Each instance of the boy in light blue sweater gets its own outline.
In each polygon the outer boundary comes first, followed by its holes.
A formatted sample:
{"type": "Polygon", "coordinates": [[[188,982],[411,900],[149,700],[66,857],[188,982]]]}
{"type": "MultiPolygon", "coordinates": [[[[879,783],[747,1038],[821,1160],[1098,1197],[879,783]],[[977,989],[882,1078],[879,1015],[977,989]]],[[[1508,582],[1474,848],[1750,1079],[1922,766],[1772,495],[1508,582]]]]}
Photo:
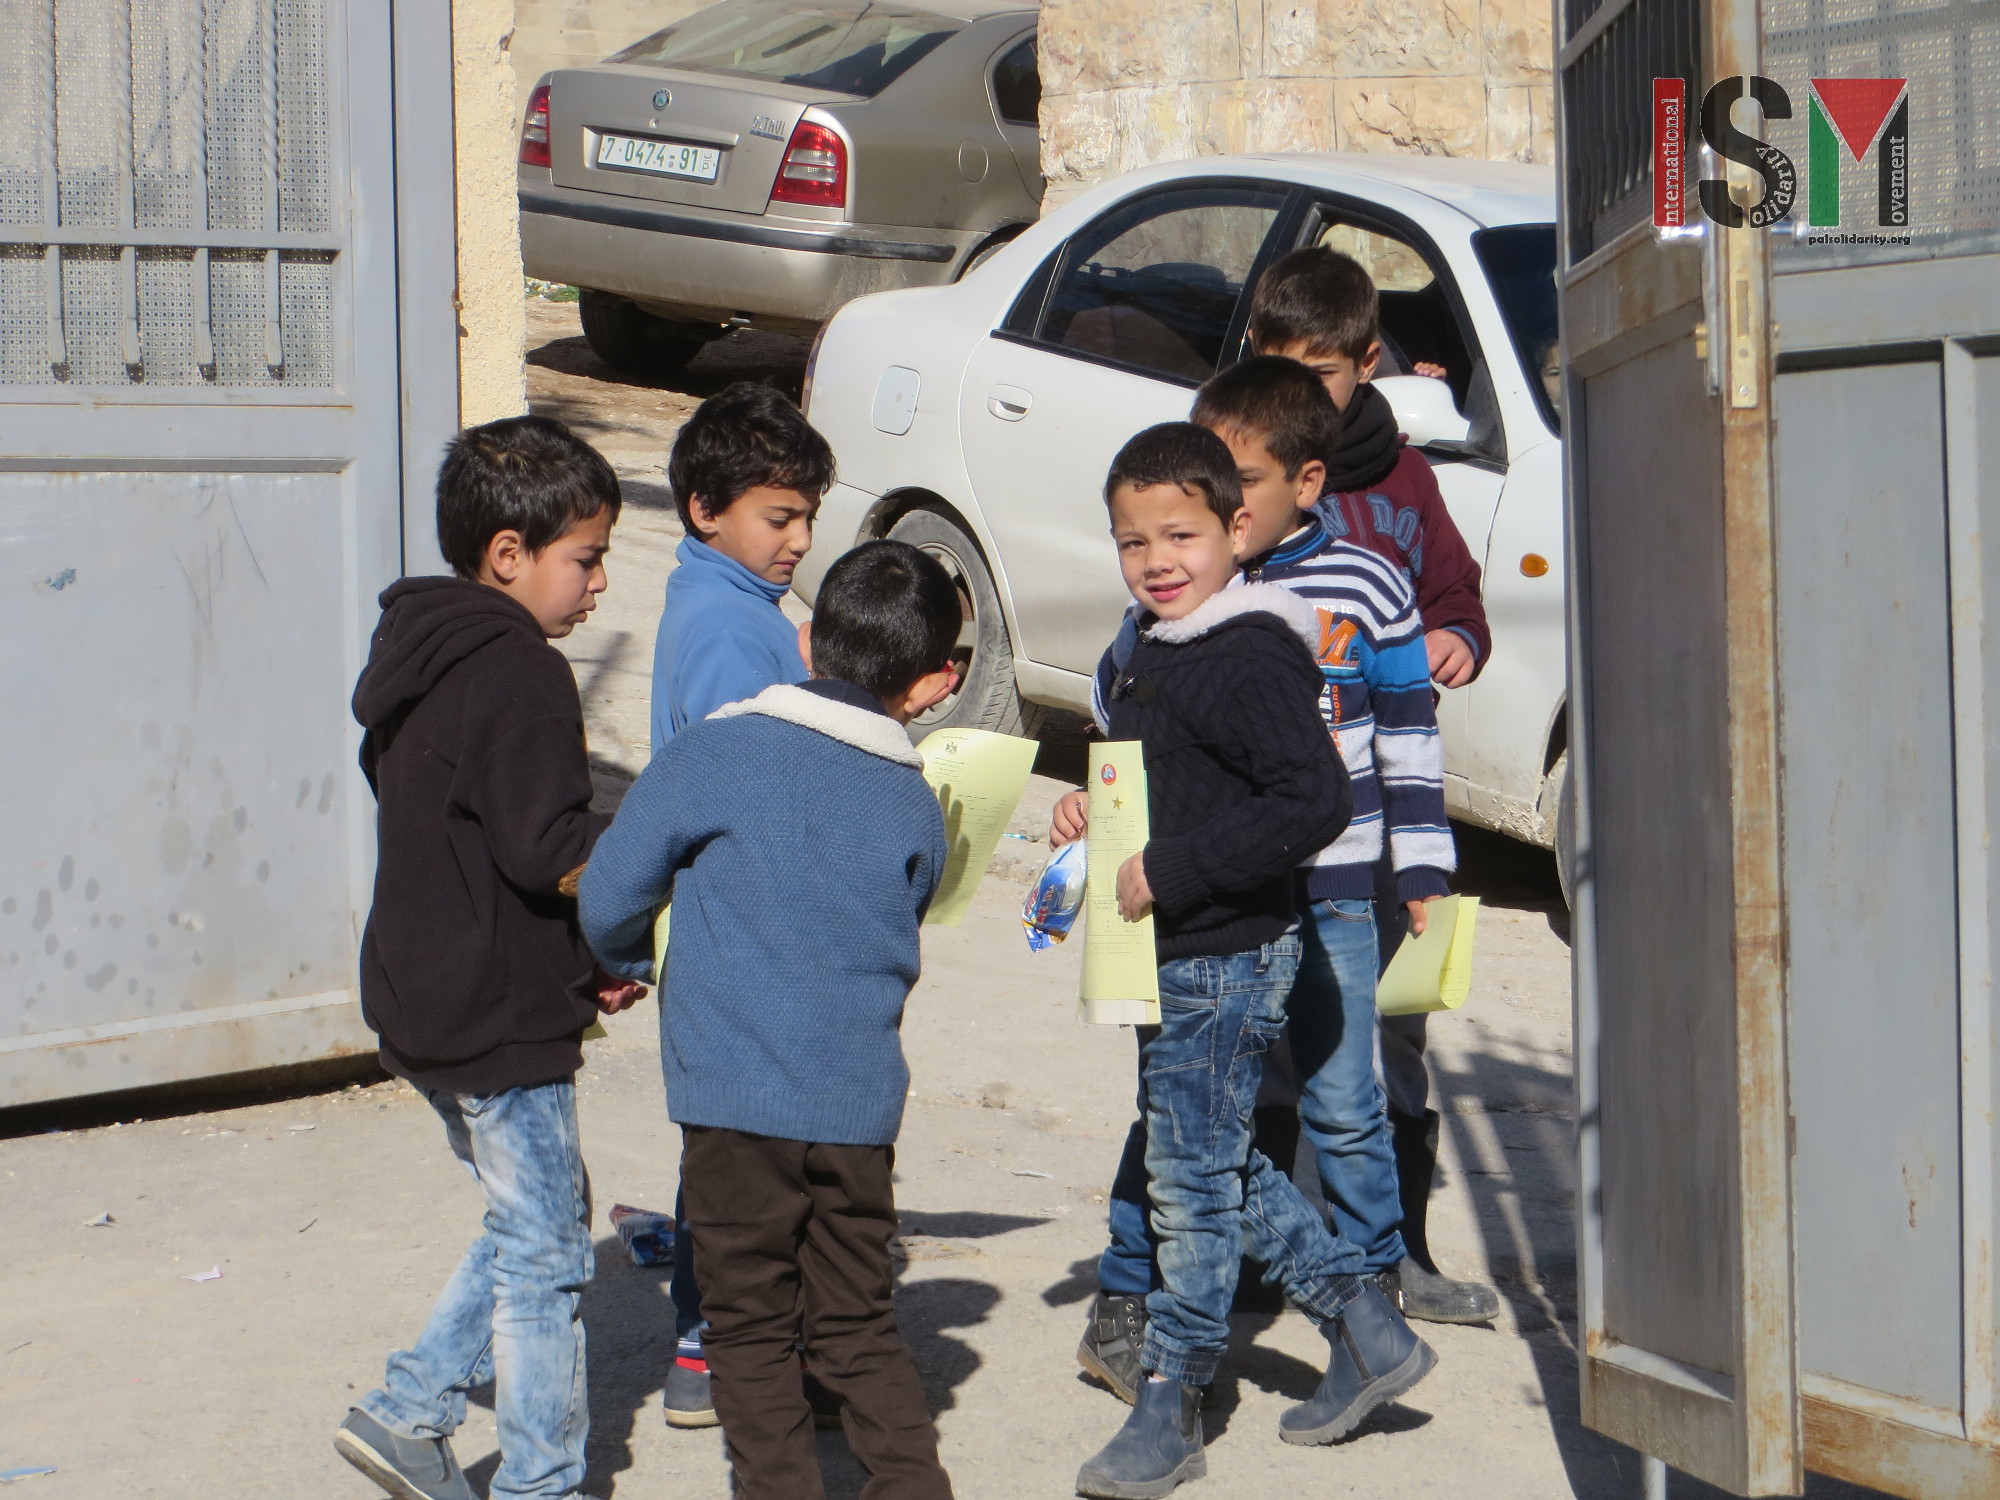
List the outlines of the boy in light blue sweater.
{"type": "Polygon", "coordinates": [[[668,477],[686,536],[678,548],[657,633],[651,711],[651,750],[656,756],[678,732],[724,705],[754,696],[773,683],[797,683],[806,677],[793,626],[779,608],[797,565],[812,546],[812,523],[835,468],[830,446],[787,398],[767,387],[737,382],[703,403],[680,431],[669,458],[668,477]]]}
{"type": "Polygon", "coordinates": [[[947,1500],[951,1493],[912,1356],[900,1338],[890,1298],[893,1148],[910,1082],[898,1028],[920,965],[919,927],[947,862],[942,816],[903,726],[953,691],[961,607],[943,567],[908,544],[878,540],[845,555],[826,574],[813,623],[798,632],[812,680],[774,686],[678,733],[634,785],[581,880],[580,910],[585,935],[607,969],[620,976],[650,974],[652,911],[671,894],[674,943],[662,990],[662,1045],[669,1115],[683,1130],[682,1184],[708,1326],[704,1341],[715,1401],[741,1500],[785,1500],[820,1491],[812,1416],[798,1373],[801,1330],[810,1372],[842,1402],[845,1433],[875,1492],[908,1500],[947,1500]]]}
{"type": "MultiPolygon", "coordinates": [[[[779,607],[798,563],[811,547],[813,518],[834,474],[831,448],[788,399],[768,387],[736,382],[703,403],[681,429],[668,460],[668,476],[686,534],[668,582],[656,642],[651,709],[651,749],[656,757],[681,731],[728,704],[752,698],[774,684],[799,682],[807,676],[793,625],[779,607]]],[[[668,1425],[690,1429],[716,1422],[701,1341],[703,1317],[688,1235],[683,1232],[670,1288],[676,1311],[677,1350],[665,1380],[664,1413],[668,1425]]],[[[676,1219],[685,1221],[685,1203],[676,1202],[676,1219]]]]}

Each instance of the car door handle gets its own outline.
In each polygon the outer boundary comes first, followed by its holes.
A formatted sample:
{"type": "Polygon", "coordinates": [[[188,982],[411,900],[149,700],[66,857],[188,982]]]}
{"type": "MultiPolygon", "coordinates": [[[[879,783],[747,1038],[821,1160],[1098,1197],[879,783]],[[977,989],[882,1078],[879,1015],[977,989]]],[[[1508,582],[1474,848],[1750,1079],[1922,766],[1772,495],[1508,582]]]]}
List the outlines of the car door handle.
{"type": "Polygon", "coordinates": [[[994,417],[1007,421],[1020,421],[1027,415],[1032,403],[1032,394],[1015,386],[997,385],[989,390],[987,401],[988,410],[994,417]]]}

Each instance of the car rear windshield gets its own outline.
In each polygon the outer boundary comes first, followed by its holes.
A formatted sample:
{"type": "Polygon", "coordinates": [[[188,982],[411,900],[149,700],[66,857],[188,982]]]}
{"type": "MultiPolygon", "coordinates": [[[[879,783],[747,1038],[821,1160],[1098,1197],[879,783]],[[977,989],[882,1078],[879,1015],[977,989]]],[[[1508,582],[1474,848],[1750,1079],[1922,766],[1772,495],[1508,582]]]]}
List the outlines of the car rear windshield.
{"type": "Polygon", "coordinates": [[[904,6],[829,1],[796,4],[794,0],[727,0],[657,32],[608,58],[608,62],[671,66],[873,97],[959,29],[961,22],[904,6]]]}
{"type": "Polygon", "coordinates": [[[1533,391],[1552,430],[1560,431],[1559,413],[1542,372],[1555,366],[1557,341],[1556,225],[1527,224],[1486,229],[1473,234],[1474,247],[1533,391]]]}

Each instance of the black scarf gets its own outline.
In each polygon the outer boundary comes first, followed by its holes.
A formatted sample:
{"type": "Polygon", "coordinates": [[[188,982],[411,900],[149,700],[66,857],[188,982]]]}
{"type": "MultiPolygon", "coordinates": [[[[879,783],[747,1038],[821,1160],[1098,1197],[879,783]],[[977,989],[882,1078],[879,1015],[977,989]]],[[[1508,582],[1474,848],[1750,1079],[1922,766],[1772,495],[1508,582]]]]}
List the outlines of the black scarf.
{"type": "Polygon", "coordinates": [[[1344,414],[1339,442],[1329,462],[1325,488],[1328,493],[1343,493],[1365,489],[1386,479],[1398,461],[1400,446],[1397,422],[1389,402],[1375,386],[1365,382],[1359,385],[1344,414]]]}

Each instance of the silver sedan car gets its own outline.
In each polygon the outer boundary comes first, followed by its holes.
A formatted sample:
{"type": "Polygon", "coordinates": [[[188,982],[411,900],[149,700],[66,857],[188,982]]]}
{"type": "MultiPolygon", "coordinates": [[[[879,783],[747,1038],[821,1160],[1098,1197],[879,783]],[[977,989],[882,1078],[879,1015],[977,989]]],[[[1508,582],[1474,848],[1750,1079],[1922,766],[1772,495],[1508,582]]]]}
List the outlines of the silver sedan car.
{"type": "Polygon", "coordinates": [[[1041,194],[1034,9],[1019,0],[940,0],[923,8],[861,0],[726,0],[642,39],[598,65],[548,73],[529,96],[518,161],[522,241],[527,274],[580,287],[583,329],[601,358],[634,374],[658,375],[687,362],[707,341],[740,326],[809,333],[849,300],[869,292],[950,282],[1037,219],[1041,194]]]}

